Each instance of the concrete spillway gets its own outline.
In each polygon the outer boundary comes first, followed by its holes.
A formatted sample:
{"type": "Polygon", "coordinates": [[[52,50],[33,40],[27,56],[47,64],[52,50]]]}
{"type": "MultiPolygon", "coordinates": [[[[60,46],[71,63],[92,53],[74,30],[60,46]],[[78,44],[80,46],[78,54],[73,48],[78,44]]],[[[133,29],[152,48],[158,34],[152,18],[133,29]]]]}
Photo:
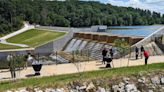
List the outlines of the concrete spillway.
{"type": "Polygon", "coordinates": [[[84,51],[89,52],[90,57],[94,58],[95,59],[102,59],[101,53],[102,49],[106,47],[106,48],[110,48],[112,46],[110,44],[95,42],[97,41],[90,41],[88,40],[76,39],[75,38],[71,40],[68,44],[64,50],[66,52],[78,51],[76,50],[80,51],[84,51]]]}

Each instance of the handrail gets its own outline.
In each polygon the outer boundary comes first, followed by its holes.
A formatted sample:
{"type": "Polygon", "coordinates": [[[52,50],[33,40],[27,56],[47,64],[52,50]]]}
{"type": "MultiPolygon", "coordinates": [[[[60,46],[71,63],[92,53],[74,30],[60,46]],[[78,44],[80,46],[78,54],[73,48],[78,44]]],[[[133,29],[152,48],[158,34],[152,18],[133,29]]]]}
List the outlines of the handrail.
{"type": "Polygon", "coordinates": [[[132,48],[137,47],[135,46],[140,47],[142,45],[144,45],[152,41],[152,39],[154,39],[156,34],[164,33],[164,26],[160,28],[156,31],[151,34],[140,41],[130,47],[132,48]]]}

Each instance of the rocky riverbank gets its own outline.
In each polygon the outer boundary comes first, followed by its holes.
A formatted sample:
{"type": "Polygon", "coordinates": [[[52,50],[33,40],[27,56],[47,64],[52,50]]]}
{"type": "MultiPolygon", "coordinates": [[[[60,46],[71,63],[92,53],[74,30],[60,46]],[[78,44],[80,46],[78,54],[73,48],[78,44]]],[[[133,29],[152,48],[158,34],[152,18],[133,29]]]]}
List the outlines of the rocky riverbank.
{"type": "Polygon", "coordinates": [[[9,90],[6,92],[164,92],[164,71],[162,70],[155,70],[157,71],[145,72],[139,72],[141,73],[126,76],[122,75],[118,76],[108,77],[104,78],[102,75],[102,78],[98,78],[85,80],[80,79],[69,83],[62,87],[54,86],[56,87],[36,87],[38,86],[32,87],[27,87],[21,88],[14,90],[9,90]]]}

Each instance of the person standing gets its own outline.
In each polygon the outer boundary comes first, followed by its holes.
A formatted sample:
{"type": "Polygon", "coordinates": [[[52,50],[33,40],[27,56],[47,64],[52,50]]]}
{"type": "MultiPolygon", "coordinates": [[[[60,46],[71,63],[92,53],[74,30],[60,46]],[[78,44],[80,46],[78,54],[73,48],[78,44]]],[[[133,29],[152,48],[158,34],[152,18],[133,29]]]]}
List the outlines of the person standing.
{"type": "Polygon", "coordinates": [[[138,59],[139,51],[137,46],[135,49],[135,55],[136,53],[135,57],[136,55],[136,61],[138,59]]]}
{"type": "Polygon", "coordinates": [[[142,59],[144,51],[144,48],[142,44],[140,50],[141,51],[140,56],[141,54],[141,59],[142,59]]]}
{"type": "Polygon", "coordinates": [[[9,67],[11,73],[11,77],[14,78],[16,78],[15,68],[16,66],[15,65],[15,61],[13,55],[9,54],[7,57],[7,59],[9,67]]]}
{"type": "Polygon", "coordinates": [[[105,61],[107,60],[105,60],[108,52],[105,47],[102,51],[102,54],[103,58],[102,63],[105,64],[105,61]]]}
{"type": "Polygon", "coordinates": [[[144,50],[145,63],[146,66],[148,61],[149,55],[148,51],[144,50]]]}
{"type": "Polygon", "coordinates": [[[113,50],[112,48],[109,50],[110,52],[111,59],[113,59],[113,53],[114,55],[113,50]]]}

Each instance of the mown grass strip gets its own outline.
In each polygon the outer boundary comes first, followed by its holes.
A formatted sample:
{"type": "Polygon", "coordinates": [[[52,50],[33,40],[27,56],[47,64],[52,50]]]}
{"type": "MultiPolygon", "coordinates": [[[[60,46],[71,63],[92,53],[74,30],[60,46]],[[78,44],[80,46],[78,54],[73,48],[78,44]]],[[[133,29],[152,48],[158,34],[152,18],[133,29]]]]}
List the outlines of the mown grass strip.
{"type": "Polygon", "coordinates": [[[37,78],[33,78],[23,79],[18,80],[15,82],[8,81],[4,82],[1,82],[0,85],[0,91],[6,90],[9,89],[14,89],[22,87],[26,87],[37,86],[45,87],[50,86],[63,85],[69,82],[77,80],[85,80],[99,78],[105,77],[104,78],[108,77],[121,76],[127,75],[136,74],[142,71],[144,71],[148,72],[154,70],[163,70],[164,68],[164,63],[159,63],[157,64],[151,64],[146,66],[142,65],[142,66],[125,67],[121,68],[107,69],[95,71],[86,72],[80,73],[68,74],[53,76],[37,78]]]}

